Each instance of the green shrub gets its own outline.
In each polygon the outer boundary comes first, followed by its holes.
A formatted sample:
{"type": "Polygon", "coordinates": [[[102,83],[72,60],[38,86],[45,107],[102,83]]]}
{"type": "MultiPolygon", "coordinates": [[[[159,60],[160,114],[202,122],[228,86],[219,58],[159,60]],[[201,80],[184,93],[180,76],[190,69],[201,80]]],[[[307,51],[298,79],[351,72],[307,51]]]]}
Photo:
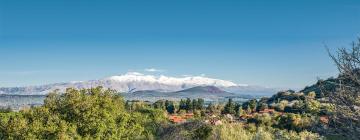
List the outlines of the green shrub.
{"type": "Polygon", "coordinates": [[[236,139],[247,140],[274,140],[272,139],[281,140],[312,140],[321,139],[321,137],[317,134],[306,131],[301,131],[303,132],[298,133],[294,131],[290,131],[278,129],[276,129],[269,127],[257,127],[256,128],[254,124],[250,124],[246,126],[240,123],[238,124],[226,124],[219,126],[215,126],[214,129],[213,133],[210,139],[215,140],[221,139],[222,140],[232,140],[236,139]],[[249,129],[249,125],[250,127],[252,129],[249,129]]]}

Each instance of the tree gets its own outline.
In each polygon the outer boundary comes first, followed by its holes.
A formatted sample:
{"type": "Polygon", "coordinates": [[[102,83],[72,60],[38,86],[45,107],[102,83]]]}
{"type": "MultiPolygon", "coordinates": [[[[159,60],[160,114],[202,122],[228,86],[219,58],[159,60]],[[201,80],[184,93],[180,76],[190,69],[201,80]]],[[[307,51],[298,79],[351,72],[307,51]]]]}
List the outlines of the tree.
{"type": "Polygon", "coordinates": [[[279,102],[276,108],[278,111],[284,111],[285,107],[288,105],[288,101],[286,100],[282,100],[281,102],[280,100],[280,104],[279,102]]]}
{"type": "Polygon", "coordinates": [[[240,117],[246,114],[244,110],[243,111],[242,107],[238,108],[238,110],[236,112],[236,116],[239,117],[240,117]]]}
{"type": "Polygon", "coordinates": [[[305,111],[306,111],[313,114],[317,114],[321,111],[320,110],[321,105],[319,101],[310,99],[306,101],[305,104],[305,111]]]}
{"type": "Polygon", "coordinates": [[[166,116],[164,115],[164,111],[161,109],[148,108],[144,108],[139,110],[136,112],[136,115],[139,115],[141,118],[141,120],[136,120],[145,126],[144,127],[147,135],[147,139],[151,139],[154,137],[151,135],[156,135],[158,130],[163,126],[161,125],[168,121],[167,120],[166,116]]]}
{"type": "Polygon", "coordinates": [[[205,103],[204,99],[200,98],[198,98],[197,105],[197,109],[202,110],[204,105],[204,101],[205,103]]]}
{"type": "Polygon", "coordinates": [[[170,101],[166,100],[164,106],[165,104],[165,108],[166,108],[170,105],[170,101]]]}
{"type": "Polygon", "coordinates": [[[265,114],[256,114],[254,118],[248,120],[248,122],[253,123],[254,123],[258,126],[271,126],[272,124],[272,117],[267,113],[263,113],[265,114]]]}
{"type": "Polygon", "coordinates": [[[192,102],[190,98],[187,98],[186,101],[186,111],[191,111],[193,108],[192,102]]]}
{"type": "Polygon", "coordinates": [[[198,103],[196,99],[193,99],[192,102],[192,108],[194,111],[198,109],[198,103]]]}
{"type": "Polygon", "coordinates": [[[159,100],[157,101],[153,104],[154,108],[159,109],[165,109],[166,107],[165,103],[167,102],[163,100],[159,100]]]}
{"type": "Polygon", "coordinates": [[[302,100],[298,100],[300,101],[295,102],[292,107],[292,112],[295,113],[304,113],[306,109],[305,108],[305,104],[302,100]]]}
{"type": "Polygon", "coordinates": [[[166,107],[167,112],[171,114],[173,114],[175,111],[175,107],[173,103],[174,102],[169,102],[166,107]]]}
{"type": "Polygon", "coordinates": [[[315,99],[316,95],[317,94],[313,91],[311,92],[309,92],[307,96],[309,99],[315,99]]]}
{"type": "Polygon", "coordinates": [[[257,100],[255,99],[253,99],[249,101],[249,106],[252,111],[256,111],[257,104],[257,100]]]}
{"type": "Polygon", "coordinates": [[[179,110],[177,111],[183,110],[187,110],[186,101],[182,99],[181,98],[179,105],[179,110]]]}
{"type": "Polygon", "coordinates": [[[268,104],[264,103],[260,103],[257,110],[259,111],[263,110],[268,109],[268,104]]]}
{"type": "Polygon", "coordinates": [[[331,84],[336,86],[336,90],[329,90],[325,87],[328,83],[321,83],[322,88],[321,88],[325,95],[329,95],[329,99],[331,103],[335,105],[335,109],[334,113],[331,117],[331,123],[332,128],[334,128],[336,132],[345,135],[350,139],[360,139],[360,91],[360,37],[357,41],[352,43],[351,49],[341,48],[338,50],[337,55],[332,55],[328,49],[328,53],[335,63],[340,73],[338,77],[336,82],[332,83],[331,84]]]}
{"type": "Polygon", "coordinates": [[[303,115],[291,113],[287,113],[284,115],[279,116],[277,124],[275,126],[280,128],[283,129],[293,130],[299,132],[304,130],[310,128],[313,123],[314,123],[311,118],[312,117],[306,116],[308,115],[303,115]]]}
{"type": "Polygon", "coordinates": [[[230,97],[226,105],[225,106],[223,112],[222,110],[222,114],[236,114],[235,108],[235,104],[233,102],[231,98],[230,97]]]}
{"type": "MultiPolygon", "coordinates": [[[[112,90],[105,90],[100,87],[95,88],[78,90],[74,89],[67,89],[65,93],[61,94],[55,93],[51,93],[45,98],[43,106],[31,108],[20,112],[16,115],[12,115],[8,119],[4,117],[0,116],[1,125],[0,126],[0,139],[146,139],[151,135],[153,131],[149,132],[147,128],[152,125],[155,119],[163,118],[159,116],[154,117],[154,120],[150,121],[145,118],[152,118],[153,114],[148,114],[137,112],[126,112],[124,99],[112,90]]],[[[160,110],[157,114],[164,115],[160,110]]]]}
{"type": "Polygon", "coordinates": [[[212,104],[214,103],[210,103],[206,109],[209,113],[214,113],[216,109],[216,107],[212,104]]]}

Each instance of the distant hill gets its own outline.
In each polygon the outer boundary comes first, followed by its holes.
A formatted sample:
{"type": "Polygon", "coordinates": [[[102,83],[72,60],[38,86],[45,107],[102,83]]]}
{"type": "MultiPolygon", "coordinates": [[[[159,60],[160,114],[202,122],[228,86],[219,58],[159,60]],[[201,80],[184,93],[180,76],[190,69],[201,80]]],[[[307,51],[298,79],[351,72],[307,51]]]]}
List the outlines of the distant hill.
{"type": "Polygon", "coordinates": [[[227,92],[217,87],[213,86],[199,86],[195,87],[179,91],[172,93],[173,95],[184,96],[197,96],[201,97],[201,96],[205,97],[214,96],[222,97],[235,96],[235,94],[233,93],[227,92]]]}
{"type": "Polygon", "coordinates": [[[229,92],[224,91],[217,87],[213,86],[199,86],[195,87],[179,91],[175,92],[178,93],[214,93],[225,94],[229,92]]]}
{"type": "Polygon", "coordinates": [[[194,98],[192,99],[198,98],[202,98],[208,101],[214,101],[223,100],[226,98],[239,98],[248,99],[255,98],[255,96],[247,95],[239,95],[222,90],[220,88],[213,86],[196,86],[198,87],[194,87],[187,89],[174,92],[161,92],[153,90],[138,91],[131,93],[124,93],[122,94],[126,99],[131,100],[140,100],[155,101],[160,99],[175,100],[179,100],[185,98],[194,98]]]}
{"type": "Polygon", "coordinates": [[[283,90],[285,89],[281,89],[265,87],[253,85],[249,85],[245,86],[232,86],[224,88],[220,87],[221,89],[226,91],[229,92],[234,93],[238,95],[244,95],[261,96],[271,96],[279,91],[283,90]]]}
{"type": "Polygon", "coordinates": [[[310,86],[305,87],[304,89],[299,92],[302,92],[306,94],[308,94],[310,92],[314,92],[316,93],[316,97],[319,98],[325,97],[328,95],[326,95],[322,92],[320,91],[323,90],[330,91],[334,91],[336,90],[336,86],[339,82],[338,78],[329,78],[325,80],[319,80],[317,83],[310,86]]]}

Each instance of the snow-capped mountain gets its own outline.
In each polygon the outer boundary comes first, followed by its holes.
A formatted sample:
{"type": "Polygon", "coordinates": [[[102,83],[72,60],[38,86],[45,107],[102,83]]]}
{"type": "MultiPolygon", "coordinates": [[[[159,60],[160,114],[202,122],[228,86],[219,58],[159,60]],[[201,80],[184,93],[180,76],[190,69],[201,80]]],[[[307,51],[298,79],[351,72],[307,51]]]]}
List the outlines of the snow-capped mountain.
{"type": "Polygon", "coordinates": [[[126,74],[117,76],[113,76],[98,80],[84,81],[51,84],[39,86],[20,87],[0,88],[0,94],[11,94],[34,95],[41,95],[46,94],[57,89],[63,91],[67,88],[75,88],[79,89],[84,88],[89,88],[93,87],[102,86],[106,88],[114,89],[120,92],[124,92],[126,93],[145,90],[153,90],[165,92],[173,92],[182,90],[198,86],[214,86],[226,91],[228,89],[234,92],[245,91],[249,94],[251,94],[251,91],[257,91],[260,87],[251,86],[242,84],[237,84],[230,81],[223,80],[210,78],[202,76],[175,77],[162,76],[146,75],[139,73],[131,72],[126,74]]]}
{"type": "Polygon", "coordinates": [[[239,86],[239,85],[229,81],[222,80],[209,78],[201,76],[189,77],[184,77],[180,78],[163,76],[163,75],[160,76],[146,75],[139,73],[135,72],[131,72],[124,75],[117,76],[113,76],[108,78],[103,79],[103,80],[108,81],[119,83],[149,83],[162,85],[175,86],[188,86],[193,87],[191,86],[209,85],[219,87],[224,87],[239,86]]]}

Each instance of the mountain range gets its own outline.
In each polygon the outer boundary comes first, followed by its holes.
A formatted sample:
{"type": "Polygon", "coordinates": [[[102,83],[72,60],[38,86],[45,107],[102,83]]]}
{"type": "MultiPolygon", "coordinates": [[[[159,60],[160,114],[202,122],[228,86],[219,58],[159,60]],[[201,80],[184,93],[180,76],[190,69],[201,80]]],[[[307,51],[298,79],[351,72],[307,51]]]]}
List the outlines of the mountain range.
{"type": "Polygon", "coordinates": [[[134,72],[130,72],[123,75],[113,76],[105,78],[98,80],[82,81],[61,83],[50,84],[37,86],[17,87],[6,87],[0,88],[0,94],[15,95],[45,95],[48,93],[57,89],[63,92],[68,88],[74,88],[78,89],[95,87],[99,86],[116,90],[122,93],[132,93],[135,95],[141,93],[171,93],[174,95],[184,93],[189,93],[189,91],[198,91],[197,94],[201,90],[210,90],[208,91],[201,91],[201,93],[210,93],[214,94],[218,92],[223,95],[230,93],[237,94],[258,95],[262,95],[267,96],[275,93],[277,89],[263,87],[259,86],[255,86],[243,84],[237,84],[233,82],[225,80],[215,79],[202,76],[175,77],[147,75],[139,73],[134,72]]]}
{"type": "Polygon", "coordinates": [[[197,98],[201,98],[207,101],[215,101],[224,98],[236,98],[234,97],[243,98],[247,98],[244,96],[240,96],[233,93],[227,92],[220,89],[214,86],[196,86],[198,87],[194,87],[187,89],[183,90],[174,92],[161,92],[152,90],[138,91],[131,93],[123,93],[122,95],[128,100],[138,100],[155,101],[160,99],[177,100],[187,98],[191,98],[195,99],[197,98]]]}

